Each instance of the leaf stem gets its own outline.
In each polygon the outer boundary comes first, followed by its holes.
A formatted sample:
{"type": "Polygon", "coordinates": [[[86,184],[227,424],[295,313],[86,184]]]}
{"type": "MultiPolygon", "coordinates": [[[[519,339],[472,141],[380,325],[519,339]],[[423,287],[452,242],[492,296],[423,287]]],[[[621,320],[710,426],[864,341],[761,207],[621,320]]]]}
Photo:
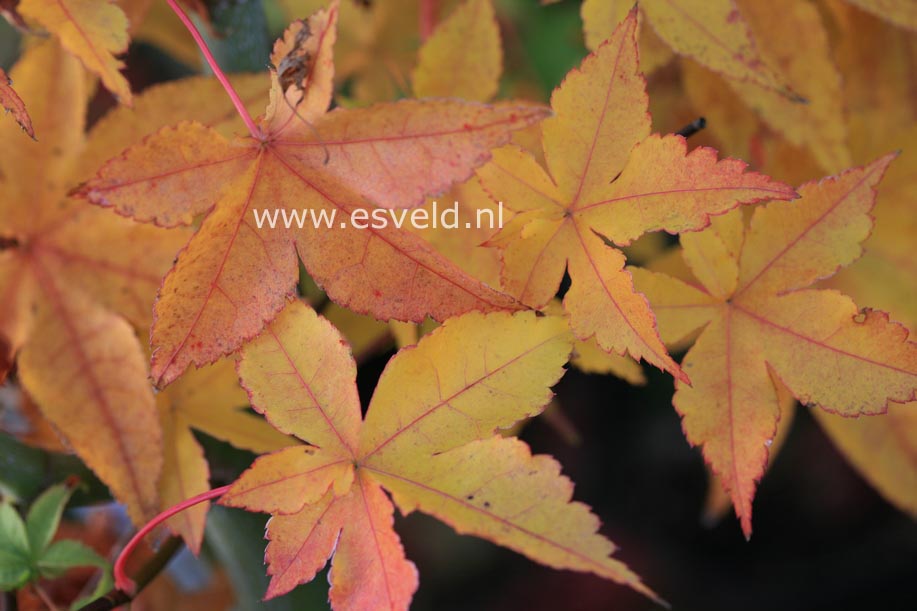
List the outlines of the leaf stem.
{"type": "Polygon", "coordinates": [[[137,586],[127,575],[125,569],[126,564],[131,554],[144,538],[148,534],[164,521],[186,509],[206,501],[220,497],[228,490],[230,486],[223,486],[192,497],[163,511],[142,527],[126,545],[116,561],[113,570],[116,588],[127,593],[133,593],[137,586]]]}
{"type": "Polygon", "coordinates": [[[82,607],[79,611],[111,611],[132,601],[134,597],[148,585],[168,564],[177,551],[182,547],[182,540],[178,537],[169,537],[160,547],[154,556],[138,570],[136,578],[137,586],[137,591],[132,595],[118,589],[113,590],[92,602],[82,607]]]}
{"type": "Polygon", "coordinates": [[[204,39],[195,25],[176,0],[166,0],[169,6],[182,22],[194,39],[215,76],[219,80],[248,129],[252,137],[258,140],[263,140],[263,135],[249,114],[240,97],[222,71],[204,39]]]}

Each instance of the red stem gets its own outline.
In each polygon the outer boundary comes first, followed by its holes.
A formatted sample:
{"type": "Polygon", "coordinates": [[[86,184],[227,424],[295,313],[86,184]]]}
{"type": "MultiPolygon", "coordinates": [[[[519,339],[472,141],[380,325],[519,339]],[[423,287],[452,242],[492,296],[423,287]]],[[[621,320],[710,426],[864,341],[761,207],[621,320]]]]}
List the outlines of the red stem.
{"type": "Polygon", "coordinates": [[[419,31],[421,42],[425,42],[432,34],[435,28],[437,12],[437,0],[420,0],[419,13],[419,31]]]}
{"type": "Polygon", "coordinates": [[[113,570],[116,588],[126,593],[132,594],[136,586],[133,580],[128,577],[125,570],[126,563],[134,550],[147,535],[164,521],[177,514],[193,506],[219,497],[229,490],[230,486],[226,485],[209,491],[190,498],[163,511],[140,529],[125,546],[115,563],[113,570]]]}
{"type": "Polygon", "coordinates": [[[218,64],[196,26],[181,7],[176,0],[165,0],[191,34],[204,56],[208,64],[230,98],[237,111],[246,125],[253,138],[260,140],[264,139],[261,131],[256,125],[246,109],[241,99],[218,64]]]}

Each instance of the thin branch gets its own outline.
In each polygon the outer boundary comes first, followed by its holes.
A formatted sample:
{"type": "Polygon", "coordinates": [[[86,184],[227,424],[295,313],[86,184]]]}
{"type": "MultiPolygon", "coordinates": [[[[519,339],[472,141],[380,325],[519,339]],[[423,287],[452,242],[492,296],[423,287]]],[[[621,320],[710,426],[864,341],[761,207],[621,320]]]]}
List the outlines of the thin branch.
{"type": "Polygon", "coordinates": [[[83,607],[78,611],[111,611],[132,601],[169,563],[182,546],[182,540],[178,537],[170,537],[160,547],[152,558],[138,570],[135,577],[136,589],[133,595],[118,589],[113,590],[96,600],[83,607]]]}
{"type": "Polygon", "coordinates": [[[3,593],[3,611],[18,611],[18,599],[16,591],[7,591],[3,593]]]}
{"type": "Polygon", "coordinates": [[[239,96],[220,67],[197,28],[176,0],[166,0],[170,7],[175,13],[192,36],[203,54],[205,59],[216,77],[225,89],[237,111],[245,123],[253,138],[257,140],[263,140],[263,135],[252,119],[239,96]]]}

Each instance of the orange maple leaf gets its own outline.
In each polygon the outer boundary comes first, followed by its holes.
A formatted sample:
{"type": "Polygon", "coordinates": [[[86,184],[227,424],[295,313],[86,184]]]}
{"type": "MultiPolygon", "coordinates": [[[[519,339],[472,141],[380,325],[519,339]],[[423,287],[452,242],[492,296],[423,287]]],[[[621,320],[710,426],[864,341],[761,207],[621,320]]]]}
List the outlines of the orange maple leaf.
{"type": "MultiPolygon", "coordinates": [[[[155,484],[161,465],[161,439],[144,353],[131,325],[149,324],[149,306],[162,276],[184,239],[182,232],[143,226],[66,196],[68,188],[76,182],[80,155],[86,143],[84,132],[87,99],[86,76],[78,62],[52,42],[33,46],[19,59],[12,72],[43,138],[0,158],[0,334],[3,351],[0,361],[17,362],[19,380],[45,416],[84,460],[128,507],[132,519],[141,523],[159,510],[155,484]]],[[[8,142],[16,128],[10,121],[0,124],[0,140],[8,142]]]]}
{"type": "Polygon", "coordinates": [[[705,232],[681,235],[685,260],[701,284],[696,285],[645,270],[632,269],[636,284],[649,298],[657,315],[662,336],[672,343],[704,327],[682,364],[693,380],[692,388],[676,382],[675,406],[683,418],[683,427],[690,443],[703,446],[703,454],[728,490],[747,537],[751,533],[752,504],[756,483],[763,473],[777,426],[779,408],[775,383],[783,383],[798,400],[847,417],[885,412],[888,401],[911,401],[917,388],[917,344],[908,340],[908,330],[880,311],[858,309],[851,299],[836,291],[806,288],[860,257],[861,244],[873,226],[869,213],[875,201],[875,189],[894,155],[887,155],[867,166],[800,187],[799,202],[774,202],[756,210],[747,231],[738,210],[718,219],[705,232]]]}
{"type": "Polygon", "coordinates": [[[404,513],[418,509],[440,518],[460,532],[484,537],[552,567],[591,572],[655,597],[625,565],[609,556],[615,547],[597,532],[598,520],[585,505],[571,500],[573,486],[550,456],[532,456],[524,442],[496,434],[519,420],[539,413],[552,396],[549,389],[560,377],[572,347],[572,338],[564,318],[527,313],[471,313],[449,320],[412,347],[403,349],[387,364],[363,421],[355,383],[356,369],[348,347],[334,327],[298,301],[290,305],[258,338],[243,347],[238,371],[255,407],[277,428],[310,443],[260,457],[223,496],[221,503],[274,514],[268,526],[269,599],[312,579],[333,554],[331,600],[333,608],[372,611],[406,609],[417,586],[417,571],[407,559],[392,525],[393,506],[382,489],[386,488],[404,513]]]}
{"type": "Polygon", "coordinates": [[[403,101],[356,110],[326,112],[332,93],[332,45],[335,39],[337,9],[335,4],[304,22],[295,22],[276,44],[271,62],[285,71],[272,71],[272,98],[260,126],[263,136],[228,140],[204,126],[188,122],[163,130],[109,162],[80,191],[92,201],[138,219],[169,227],[189,222],[198,214],[210,211],[166,278],[154,308],[152,375],[160,386],[173,381],[190,363],[205,364],[233,351],[256,334],[277,314],[293,291],[297,279],[296,250],[312,276],[336,302],[378,318],[420,321],[427,315],[441,319],[471,310],[520,309],[513,299],[468,276],[414,234],[394,228],[359,230],[350,224],[350,212],[379,203],[399,209],[421,204],[425,196],[465,179],[490,157],[490,149],[506,142],[510,132],[545,117],[547,110],[533,105],[487,105],[453,100],[403,101]],[[334,214],[334,227],[257,228],[254,211],[274,209],[334,214]],[[304,77],[299,82],[287,81],[289,75],[304,77]]]}
{"type": "Polygon", "coordinates": [[[746,163],[730,159],[718,161],[714,150],[702,147],[687,154],[684,137],[651,135],[644,77],[639,73],[635,33],[638,15],[633,10],[610,38],[576,70],[571,71],[551,98],[555,116],[542,123],[545,154],[549,173],[522,149],[508,147],[495,151],[493,161],[477,171],[483,185],[495,199],[519,213],[491,242],[503,249],[503,278],[506,289],[526,304],[541,308],[555,295],[566,268],[573,282],[563,301],[578,339],[594,337],[605,351],[629,352],[687,381],[687,377],[667,353],[657,334],[655,320],[644,297],[634,291],[631,276],[624,268],[624,255],[608,243],[626,245],[647,231],[664,230],[673,233],[699,229],[707,225],[711,215],[721,214],[740,204],[769,199],[790,199],[795,191],[758,173],[745,173],[746,163]]]}

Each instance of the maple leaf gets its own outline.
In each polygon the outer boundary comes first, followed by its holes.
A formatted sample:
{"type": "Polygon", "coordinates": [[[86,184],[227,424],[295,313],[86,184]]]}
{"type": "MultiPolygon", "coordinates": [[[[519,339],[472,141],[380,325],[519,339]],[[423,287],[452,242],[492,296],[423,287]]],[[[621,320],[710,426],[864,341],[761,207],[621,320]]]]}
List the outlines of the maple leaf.
{"type": "Polygon", "coordinates": [[[884,413],[888,401],[911,401],[917,386],[917,344],[907,340],[908,331],[879,311],[858,309],[851,299],[836,291],[807,289],[814,281],[831,275],[861,255],[861,243],[869,233],[876,186],[895,155],[887,155],[870,164],[800,188],[801,200],[792,203],[774,202],[756,210],[747,232],[738,211],[717,219],[706,232],[681,235],[685,261],[701,284],[696,285],[644,270],[632,270],[637,285],[650,299],[658,318],[662,337],[672,341],[705,327],[682,363],[693,379],[690,389],[677,381],[674,405],[682,416],[685,433],[691,444],[703,446],[704,456],[729,492],[747,537],[751,532],[751,507],[756,481],[761,477],[776,428],[778,409],[774,385],[779,379],[799,401],[845,416],[884,413]]]}
{"type": "MultiPolygon", "coordinates": [[[[902,128],[913,122],[913,108],[909,102],[912,80],[909,73],[910,57],[906,33],[842,3],[831,3],[830,21],[844,33],[833,40],[832,55],[844,77],[843,99],[848,109],[847,129],[850,151],[857,163],[866,163],[890,150],[905,150],[888,169],[877,187],[873,229],[862,245],[863,253],[857,261],[816,286],[840,290],[858,302],[889,312],[891,319],[906,323],[912,331],[917,320],[917,273],[911,255],[915,227],[912,203],[915,199],[915,159],[907,150],[917,136],[917,128],[902,128]]],[[[911,515],[917,506],[913,492],[917,466],[913,459],[915,444],[908,434],[911,414],[917,405],[889,402],[887,414],[850,418],[813,407],[811,414],[847,461],[885,498],[911,515]]],[[[788,181],[801,182],[823,174],[805,151],[794,151],[778,137],[761,138],[762,133],[755,137],[763,148],[764,171],[788,181]]],[[[710,483],[711,496],[731,507],[732,501],[718,480],[710,483]]],[[[786,417],[781,415],[776,438],[768,449],[769,463],[777,454],[786,417]]],[[[709,116],[718,116],[710,108],[710,101],[724,97],[712,87],[706,87],[711,95],[703,100],[709,116]]],[[[685,73],[688,92],[697,81],[697,71],[685,73]]],[[[687,277],[675,276],[694,282],[689,272],[687,277]]],[[[729,118],[734,128],[736,121],[734,115],[729,118]]]]}
{"type": "MultiPolygon", "coordinates": [[[[503,55],[498,24],[491,0],[470,0],[460,5],[437,28],[419,51],[418,63],[412,76],[415,96],[459,97],[487,102],[497,91],[502,70],[503,55]]],[[[441,205],[455,205],[457,210],[456,221],[461,231],[443,227],[411,228],[440,252],[473,276],[493,286],[500,286],[500,260],[498,250],[482,246],[498,232],[478,219],[498,219],[502,214],[475,176],[464,183],[455,186],[446,194],[435,199],[441,205]]],[[[588,373],[611,373],[634,384],[641,384],[645,382],[640,366],[629,357],[603,352],[593,340],[576,342],[572,364],[588,373]]],[[[393,323],[399,347],[416,343],[418,338],[416,331],[402,337],[398,331],[400,323],[393,323]]],[[[562,311],[558,304],[549,311],[560,316],[562,311]]],[[[432,215],[434,199],[425,205],[432,215]]],[[[506,210],[507,221],[513,213],[506,210]]]]}
{"type": "Polygon", "coordinates": [[[744,173],[746,163],[730,159],[718,161],[714,150],[701,147],[687,154],[684,137],[651,135],[644,78],[639,74],[635,36],[637,18],[634,10],[609,40],[570,74],[551,97],[555,116],[542,123],[547,172],[522,149],[508,147],[495,151],[493,161],[477,171],[483,185],[493,196],[518,214],[491,242],[502,249],[504,287],[528,306],[541,307],[555,295],[566,268],[573,282],[563,302],[575,334],[580,339],[594,338],[605,351],[629,352],[634,358],[643,359],[687,381],[687,377],[667,353],[657,333],[655,320],[644,297],[634,291],[630,275],[624,268],[624,255],[607,243],[626,245],[647,231],[664,230],[672,233],[699,229],[709,223],[709,216],[723,213],[742,203],[794,197],[794,190],[757,173],[744,173]]]}
{"type": "MultiPolygon", "coordinates": [[[[720,142],[742,144],[725,148],[730,153],[748,159],[749,136],[745,122],[752,121],[751,131],[757,136],[769,136],[768,130],[776,131],[792,144],[810,150],[824,172],[834,173],[852,164],[846,144],[845,99],[841,92],[842,80],[832,54],[828,33],[819,10],[813,5],[787,0],[765,3],[748,0],[655,0],[639,3],[648,22],[662,34],[667,30],[678,33],[679,39],[664,37],[683,58],[681,64],[683,90],[707,119],[709,127],[720,142]],[[767,66],[780,68],[779,82],[755,76],[755,71],[771,72],[767,66]],[[676,46],[677,41],[696,47],[695,53],[676,46]]],[[[624,15],[630,3],[603,0],[583,3],[583,18],[587,42],[592,49],[624,15]]],[[[640,52],[649,46],[651,67],[657,65],[659,56],[647,34],[651,28],[643,27],[640,52]]]]}
{"type": "Polygon", "coordinates": [[[32,138],[35,139],[35,133],[29,116],[24,103],[12,87],[12,81],[0,67],[0,104],[7,112],[12,113],[13,117],[24,131],[32,138]]]}
{"type": "Polygon", "coordinates": [[[64,48],[79,59],[87,69],[99,76],[106,88],[110,91],[123,103],[129,105],[133,102],[128,82],[120,72],[124,64],[114,57],[126,51],[129,42],[127,17],[120,7],[108,0],[21,0],[18,10],[26,19],[33,19],[57,37],[64,48]]]}
{"type": "Polygon", "coordinates": [[[466,0],[443,21],[419,50],[417,64],[412,74],[413,89],[416,97],[461,97],[469,100],[488,101],[496,95],[502,70],[502,51],[499,28],[492,3],[488,0],[466,0]],[[442,71],[448,66],[452,72],[442,71]]]}
{"type": "Polygon", "coordinates": [[[414,346],[400,350],[383,372],[363,422],[355,382],[355,365],[337,330],[298,301],[287,308],[259,337],[244,347],[237,371],[254,405],[274,426],[311,444],[259,457],[222,498],[221,503],[274,514],[268,526],[269,599],[311,579],[333,553],[330,600],[335,609],[406,609],[417,586],[417,575],[392,528],[392,506],[382,489],[388,489],[403,513],[418,509],[444,520],[458,531],[484,537],[552,567],[592,572],[654,596],[625,565],[609,557],[614,545],[596,533],[598,522],[584,504],[570,501],[573,486],[550,456],[532,456],[526,444],[494,433],[540,411],[552,396],[548,388],[560,378],[573,342],[563,318],[526,313],[471,313],[449,320],[414,346]]]}
{"type": "MultiPolygon", "coordinates": [[[[678,54],[691,58],[732,81],[751,83],[785,97],[793,97],[782,75],[773,68],[782,64],[768,61],[758,50],[758,41],[745,18],[745,11],[740,11],[735,0],[641,0],[637,5],[659,38],[678,54]]],[[[581,9],[587,46],[594,50],[606,39],[634,6],[629,0],[585,0],[581,9]]],[[[655,41],[649,36],[650,64],[655,67],[668,60],[655,41]]],[[[640,36],[647,38],[648,31],[645,26],[640,36]]]]}
{"type": "MultiPolygon", "coordinates": [[[[736,95],[725,90],[723,80],[688,64],[684,65],[685,89],[694,102],[696,108],[702,108],[712,130],[723,143],[737,138],[734,117],[739,111],[734,106],[746,106],[757,115],[755,123],[763,123],[794,145],[808,149],[824,172],[836,173],[852,164],[847,142],[848,137],[845,119],[845,98],[842,91],[842,78],[834,60],[827,30],[816,6],[789,0],[779,0],[766,6],[759,2],[737,0],[751,28],[758,34],[761,54],[782,68],[791,87],[806,99],[804,104],[754,83],[727,82],[736,95]]],[[[751,127],[756,132],[765,132],[763,124],[751,127]]]]}
{"type": "Polygon", "coordinates": [[[325,112],[331,99],[333,70],[331,50],[335,38],[336,4],[303,22],[295,22],[275,45],[271,64],[278,66],[293,53],[308,64],[303,81],[282,91],[277,73],[272,73],[272,98],[260,125],[265,137],[229,141],[205,126],[186,122],[163,130],[108,162],[80,191],[91,200],[139,220],[170,227],[189,222],[195,215],[210,211],[166,277],[154,308],[152,375],[159,386],[173,381],[190,364],[205,364],[237,349],[244,340],[254,337],[283,306],[297,281],[296,251],[310,273],[333,300],[361,313],[370,312],[379,319],[420,320],[427,315],[440,319],[474,309],[487,310],[521,308],[513,299],[468,276],[413,234],[393,228],[360,230],[349,224],[351,211],[380,203],[396,209],[419,205],[425,197],[467,177],[490,157],[490,149],[508,141],[510,131],[545,117],[546,110],[538,106],[505,104],[489,106],[452,100],[404,101],[357,110],[325,112]],[[332,227],[257,228],[254,212],[260,209],[337,213],[332,227]]]}
{"type": "MultiPolygon", "coordinates": [[[[65,196],[74,181],[78,155],[83,149],[87,94],[85,74],[76,60],[62,52],[56,42],[35,45],[22,56],[12,72],[42,139],[0,158],[0,331],[8,363],[17,358],[19,379],[44,416],[64,435],[71,446],[127,506],[133,520],[142,521],[158,510],[155,482],[161,463],[161,440],[143,351],[128,320],[140,326],[149,320],[149,305],[164,271],[182,242],[181,232],[142,226],[65,196]]],[[[8,141],[14,128],[11,122],[0,123],[0,140],[8,141]]]]}

